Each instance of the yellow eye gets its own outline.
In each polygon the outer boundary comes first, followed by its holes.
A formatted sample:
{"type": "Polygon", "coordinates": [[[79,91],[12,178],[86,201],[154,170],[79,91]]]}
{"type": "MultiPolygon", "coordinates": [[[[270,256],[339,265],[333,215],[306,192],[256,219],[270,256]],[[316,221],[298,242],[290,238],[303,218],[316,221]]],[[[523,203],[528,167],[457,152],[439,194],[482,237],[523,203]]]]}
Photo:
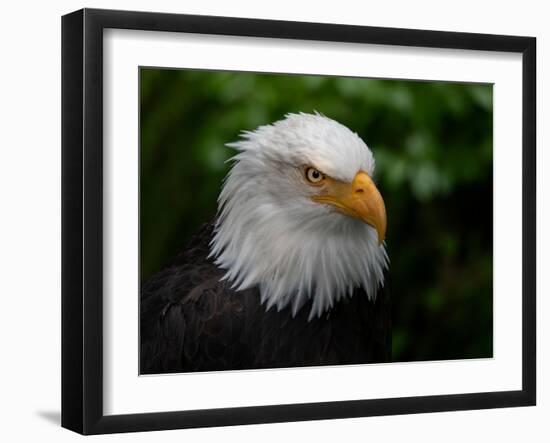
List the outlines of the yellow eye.
{"type": "Polygon", "coordinates": [[[310,167],[308,167],[305,172],[306,179],[310,182],[315,184],[319,183],[324,179],[324,175],[319,171],[314,168],[310,167]]]}

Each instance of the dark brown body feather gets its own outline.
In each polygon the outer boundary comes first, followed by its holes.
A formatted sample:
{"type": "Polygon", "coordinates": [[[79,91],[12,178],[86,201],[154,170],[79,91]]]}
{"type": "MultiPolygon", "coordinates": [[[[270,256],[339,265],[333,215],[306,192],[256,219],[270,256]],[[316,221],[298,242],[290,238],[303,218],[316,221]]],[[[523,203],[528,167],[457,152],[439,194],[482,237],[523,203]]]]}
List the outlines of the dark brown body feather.
{"type": "Polygon", "coordinates": [[[293,318],[289,307],[278,312],[275,307],[266,312],[265,305],[261,305],[259,291],[255,288],[242,291],[233,291],[227,283],[220,280],[224,273],[207,256],[209,252],[208,245],[212,236],[212,225],[205,225],[194,237],[188,247],[165,268],[142,285],[140,310],[140,332],[141,336],[140,373],[145,374],[308,366],[369,363],[389,361],[391,356],[391,312],[388,291],[380,289],[375,302],[370,302],[362,290],[356,290],[353,297],[342,300],[320,318],[307,321],[311,306],[307,303],[293,318]]]}

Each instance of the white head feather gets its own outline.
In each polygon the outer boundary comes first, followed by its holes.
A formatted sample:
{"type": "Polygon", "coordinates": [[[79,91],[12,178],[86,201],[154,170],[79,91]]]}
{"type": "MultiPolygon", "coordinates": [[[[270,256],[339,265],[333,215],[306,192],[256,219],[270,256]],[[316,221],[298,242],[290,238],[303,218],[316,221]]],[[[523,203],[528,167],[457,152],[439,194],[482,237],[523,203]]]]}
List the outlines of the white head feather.
{"type": "Polygon", "coordinates": [[[240,141],[227,145],[240,152],[231,159],[234,163],[218,199],[219,209],[210,255],[216,257],[215,264],[227,271],[224,277],[238,290],[258,286],[267,310],[274,305],[280,310],[290,305],[294,316],[309,299],[313,300],[309,318],[319,317],[343,297],[350,296],[357,287],[362,287],[369,298],[375,297],[376,291],[384,282],[383,274],[389,263],[384,245],[379,245],[376,231],[372,226],[336,211],[333,207],[310,200],[317,190],[305,182],[302,167],[309,165],[338,180],[351,182],[358,171],[362,170],[373,176],[375,164],[371,151],[358,135],[339,123],[324,116],[300,113],[287,115],[285,119],[243,134],[240,141]]]}

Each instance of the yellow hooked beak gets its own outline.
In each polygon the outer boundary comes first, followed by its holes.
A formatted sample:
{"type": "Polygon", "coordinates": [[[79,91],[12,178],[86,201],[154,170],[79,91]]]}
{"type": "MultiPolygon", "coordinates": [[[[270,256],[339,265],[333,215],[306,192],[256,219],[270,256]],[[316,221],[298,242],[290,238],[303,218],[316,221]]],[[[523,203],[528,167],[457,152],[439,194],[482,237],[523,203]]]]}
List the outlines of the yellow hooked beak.
{"type": "Polygon", "coordinates": [[[378,240],[380,244],[385,240],[386,228],[387,223],[385,205],[382,197],[369,175],[363,171],[359,171],[356,175],[351,183],[347,183],[326,177],[323,188],[319,195],[312,197],[313,201],[332,205],[339,211],[344,214],[359,219],[375,228],[378,235],[378,240]]]}

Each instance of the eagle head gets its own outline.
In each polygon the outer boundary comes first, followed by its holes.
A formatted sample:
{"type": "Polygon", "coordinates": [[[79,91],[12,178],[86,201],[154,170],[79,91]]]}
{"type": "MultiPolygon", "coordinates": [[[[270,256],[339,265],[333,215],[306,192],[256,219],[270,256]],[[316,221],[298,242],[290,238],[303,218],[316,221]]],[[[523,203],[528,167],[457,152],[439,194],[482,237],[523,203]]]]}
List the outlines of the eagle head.
{"type": "Polygon", "coordinates": [[[352,296],[356,288],[362,287],[369,298],[373,299],[379,287],[384,284],[384,271],[389,265],[384,243],[386,231],[386,214],[384,202],[372,179],[375,167],[374,155],[360,137],[343,125],[322,114],[287,114],[283,120],[242,133],[240,140],[226,145],[238,151],[218,199],[218,212],[210,253],[217,266],[227,271],[224,277],[237,291],[257,286],[267,310],[274,306],[280,310],[290,305],[294,316],[307,301],[312,300],[309,318],[318,317],[330,310],[341,298],[352,296]]]}

